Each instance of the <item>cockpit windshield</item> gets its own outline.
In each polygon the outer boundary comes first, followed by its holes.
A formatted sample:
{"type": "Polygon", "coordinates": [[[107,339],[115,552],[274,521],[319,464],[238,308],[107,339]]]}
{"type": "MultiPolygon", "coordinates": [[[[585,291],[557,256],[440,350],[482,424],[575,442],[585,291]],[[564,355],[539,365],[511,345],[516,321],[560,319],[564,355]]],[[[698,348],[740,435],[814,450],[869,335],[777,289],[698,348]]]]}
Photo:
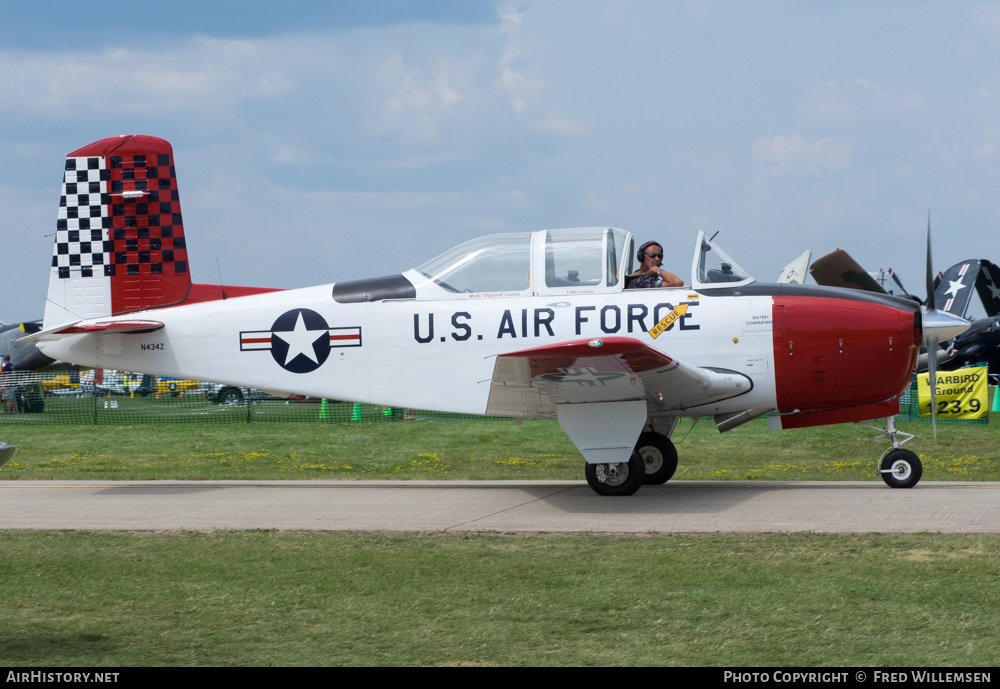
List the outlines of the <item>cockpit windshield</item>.
{"type": "Polygon", "coordinates": [[[602,227],[541,230],[533,233],[496,234],[470,240],[443,253],[414,270],[447,291],[459,295],[467,293],[497,296],[519,293],[556,294],[570,294],[621,289],[624,267],[627,263],[629,234],[619,229],[602,227]]]}
{"type": "Polygon", "coordinates": [[[695,289],[730,286],[734,287],[749,284],[755,281],[752,277],[734,261],[719,247],[714,244],[711,239],[705,237],[704,232],[699,232],[696,244],[695,254],[692,269],[692,285],[695,289]]]}
{"type": "Polygon", "coordinates": [[[529,290],[531,233],[526,233],[488,235],[468,241],[449,250],[415,269],[449,292],[516,292],[529,290]]]}

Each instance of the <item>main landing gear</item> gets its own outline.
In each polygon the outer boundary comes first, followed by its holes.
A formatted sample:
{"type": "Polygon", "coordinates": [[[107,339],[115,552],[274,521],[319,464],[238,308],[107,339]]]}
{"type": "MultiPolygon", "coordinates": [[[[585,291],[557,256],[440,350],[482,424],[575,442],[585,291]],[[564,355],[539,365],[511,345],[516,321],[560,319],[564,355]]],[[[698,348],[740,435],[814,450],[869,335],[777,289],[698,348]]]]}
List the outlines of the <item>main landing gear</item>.
{"type": "Polygon", "coordinates": [[[607,496],[626,496],[634,494],[644,482],[645,476],[645,467],[643,459],[637,452],[633,452],[628,462],[620,463],[598,464],[586,463],[585,468],[585,474],[589,485],[598,495],[607,496]]]}
{"type": "Polygon", "coordinates": [[[877,438],[890,437],[892,441],[892,447],[885,451],[879,461],[878,470],[884,482],[889,486],[895,488],[911,488],[918,483],[922,475],[922,464],[918,456],[914,452],[901,448],[903,444],[913,438],[913,435],[898,430],[895,426],[895,417],[886,417],[886,429],[880,428],[863,423],[860,424],[881,432],[877,438]],[[902,440],[898,440],[898,435],[907,436],[902,440]]]}
{"type": "Polygon", "coordinates": [[[635,450],[643,459],[645,466],[645,484],[660,485],[668,481],[675,473],[678,461],[676,449],[670,439],[660,433],[650,432],[645,432],[640,435],[635,450]]]}
{"type": "Polygon", "coordinates": [[[677,467],[677,452],[672,442],[663,434],[652,432],[643,432],[640,437],[628,462],[613,464],[586,464],[585,473],[589,485],[598,495],[615,496],[633,495],[643,484],[663,484],[673,476],[677,467]]]}

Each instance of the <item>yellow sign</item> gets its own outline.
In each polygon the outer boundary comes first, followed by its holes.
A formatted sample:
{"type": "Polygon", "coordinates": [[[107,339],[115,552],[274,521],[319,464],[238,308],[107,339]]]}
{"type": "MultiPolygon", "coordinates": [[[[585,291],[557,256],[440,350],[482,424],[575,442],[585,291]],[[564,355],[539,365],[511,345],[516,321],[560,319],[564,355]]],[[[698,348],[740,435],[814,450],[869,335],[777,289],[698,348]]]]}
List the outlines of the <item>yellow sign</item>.
{"type": "MultiPolygon", "coordinates": [[[[987,367],[971,367],[953,371],[936,371],[936,402],[938,418],[969,419],[978,419],[986,417],[988,412],[988,390],[987,367]]],[[[918,399],[921,416],[931,416],[931,406],[929,382],[929,373],[918,374],[918,399]]]]}
{"type": "Polygon", "coordinates": [[[688,308],[688,304],[681,304],[672,310],[655,326],[649,332],[654,339],[667,330],[676,320],[685,315],[688,308]]]}

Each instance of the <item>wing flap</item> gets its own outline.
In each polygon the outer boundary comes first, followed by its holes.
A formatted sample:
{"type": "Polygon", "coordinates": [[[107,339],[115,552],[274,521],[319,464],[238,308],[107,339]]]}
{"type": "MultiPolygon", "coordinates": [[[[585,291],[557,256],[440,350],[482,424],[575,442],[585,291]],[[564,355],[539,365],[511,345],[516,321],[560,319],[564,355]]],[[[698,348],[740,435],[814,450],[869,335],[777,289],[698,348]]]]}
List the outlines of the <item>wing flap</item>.
{"type": "Polygon", "coordinates": [[[633,338],[613,338],[574,341],[502,354],[496,359],[486,414],[521,417],[555,416],[558,404],[644,400],[657,411],[682,410],[750,392],[752,381],[743,374],[688,365],[633,338]]]}

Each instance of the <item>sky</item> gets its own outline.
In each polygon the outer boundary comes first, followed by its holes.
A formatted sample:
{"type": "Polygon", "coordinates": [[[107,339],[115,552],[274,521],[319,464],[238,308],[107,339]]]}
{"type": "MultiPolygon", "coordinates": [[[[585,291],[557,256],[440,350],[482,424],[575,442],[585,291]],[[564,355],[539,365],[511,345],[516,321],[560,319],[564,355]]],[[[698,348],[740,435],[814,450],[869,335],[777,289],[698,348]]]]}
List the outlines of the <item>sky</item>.
{"type": "Polygon", "coordinates": [[[0,293],[0,320],[38,319],[43,309],[65,155],[87,144],[117,134],[151,134],[172,142],[194,281],[291,288],[400,273],[465,240],[486,234],[562,227],[615,226],[664,243],[666,266],[687,279],[697,231],[718,232],[717,242],[758,280],[774,281],[783,266],[808,248],[815,257],[843,247],[868,270],[893,268],[911,291],[923,295],[926,228],[930,215],[936,271],[967,258],[1000,259],[1000,3],[899,1],[859,2],[596,0],[401,0],[331,1],[175,0],[167,5],[106,0],[99,6],[56,0],[44,3],[4,3],[0,35],[0,225],[7,289],[0,293]]]}

